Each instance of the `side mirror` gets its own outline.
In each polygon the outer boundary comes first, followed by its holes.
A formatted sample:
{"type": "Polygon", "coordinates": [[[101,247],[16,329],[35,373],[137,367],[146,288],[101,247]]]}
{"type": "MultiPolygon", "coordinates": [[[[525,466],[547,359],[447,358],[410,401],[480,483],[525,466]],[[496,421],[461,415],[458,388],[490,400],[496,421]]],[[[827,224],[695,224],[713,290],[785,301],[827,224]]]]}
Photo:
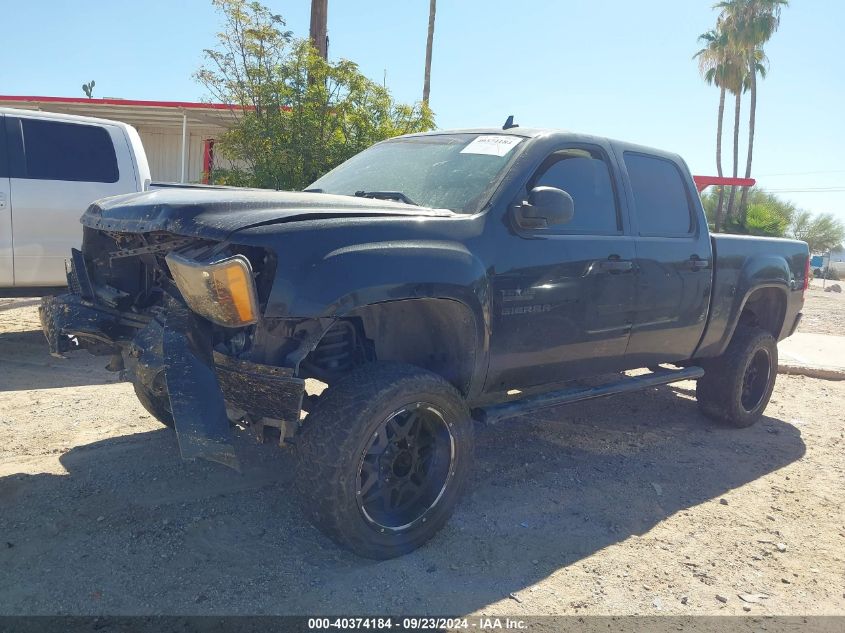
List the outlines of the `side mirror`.
{"type": "Polygon", "coordinates": [[[539,186],[532,189],[528,196],[528,200],[519,205],[515,209],[516,219],[522,228],[546,228],[550,226],[565,224],[571,221],[574,215],[574,200],[567,192],[557,188],[545,186],[539,186]]]}

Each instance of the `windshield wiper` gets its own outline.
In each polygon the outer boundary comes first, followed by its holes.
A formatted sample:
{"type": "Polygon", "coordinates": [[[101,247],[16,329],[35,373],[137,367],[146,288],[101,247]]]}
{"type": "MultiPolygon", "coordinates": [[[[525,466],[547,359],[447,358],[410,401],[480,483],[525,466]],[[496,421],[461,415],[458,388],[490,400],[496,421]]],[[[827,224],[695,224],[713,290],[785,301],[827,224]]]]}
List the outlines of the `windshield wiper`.
{"type": "Polygon", "coordinates": [[[361,190],[354,193],[355,197],[360,197],[387,200],[393,200],[416,206],[421,206],[412,200],[406,195],[404,193],[397,191],[365,191],[361,190]]]}

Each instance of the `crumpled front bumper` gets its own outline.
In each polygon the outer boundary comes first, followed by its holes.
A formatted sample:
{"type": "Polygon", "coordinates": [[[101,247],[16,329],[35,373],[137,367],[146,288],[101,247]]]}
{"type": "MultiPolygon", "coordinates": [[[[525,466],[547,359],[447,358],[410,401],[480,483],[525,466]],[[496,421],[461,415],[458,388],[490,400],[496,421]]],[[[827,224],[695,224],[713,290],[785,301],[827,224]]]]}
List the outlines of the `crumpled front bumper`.
{"type": "Polygon", "coordinates": [[[229,421],[226,413],[227,403],[256,416],[298,422],[304,390],[304,380],[292,376],[292,369],[265,365],[230,357],[212,348],[211,325],[174,300],[170,300],[165,315],[153,318],[118,312],[97,306],[75,294],[43,298],[40,313],[42,326],[52,354],[61,355],[72,350],[85,348],[96,354],[121,354],[124,376],[149,390],[156,380],[163,378],[182,457],[186,459],[204,458],[238,469],[238,460],[233,447],[229,421]]]}
{"type": "Polygon", "coordinates": [[[101,350],[103,354],[119,351],[119,341],[132,337],[139,328],[144,327],[148,320],[140,317],[132,318],[107,309],[98,308],[74,294],[44,297],[39,308],[40,321],[52,355],[62,357],[64,353],[78,349],[101,350]]]}

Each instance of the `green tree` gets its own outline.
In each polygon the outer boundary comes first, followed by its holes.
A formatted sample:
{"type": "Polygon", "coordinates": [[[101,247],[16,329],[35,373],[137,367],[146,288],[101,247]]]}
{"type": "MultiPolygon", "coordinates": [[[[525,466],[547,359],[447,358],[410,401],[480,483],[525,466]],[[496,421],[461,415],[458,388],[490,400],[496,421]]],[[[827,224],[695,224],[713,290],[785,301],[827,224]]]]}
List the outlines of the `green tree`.
{"type": "Polygon", "coordinates": [[[748,205],[746,221],[742,226],[747,230],[748,234],[762,236],[783,237],[789,227],[790,218],[783,215],[777,207],[773,207],[769,205],[753,202],[748,205]]]}
{"type": "Polygon", "coordinates": [[[791,237],[807,242],[811,253],[825,253],[832,250],[841,250],[845,235],[845,225],[829,213],[814,215],[806,211],[801,211],[795,216],[791,231],[791,237]]]}
{"type": "MultiPolygon", "coordinates": [[[[727,218],[721,230],[730,233],[747,234],[764,236],[781,237],[786,236],[798,212],[794,204],[758,188],[752,188],[749,193],[747,218],[745,223],[741,223],[737,218],[727,218]]],[[[717,209],[717,193],[702,194],[702,201],[709,224],[714,225],[717,209]]]]}
{"type": "MultiPolygon", "coordinates": [[[[788,0],[726,0],[715,5],[721,10],[719,21],[721,29],[727,34],[730,45],[734,52],[744,63],[743,85],[750,93],[748,139],[745,178],[751,178],[751,172],[756,121],[757,97],[757,76],[765,79],[768,63],[763,47],[777,30],[779,26],[782,8],[788,6],[788,0]]],[[[740,222],[744,224],[748,202],[749,188],[743,187],[739,207],[740,222]]],[[[735,156],[738,152],[738,136],[735,134],[735,156]]],[[[729,213],[732,206],[734,189],[729,204],[729,213]]]]}
{"type": "MultiPolygon", "coordinates": [[[[741,222],[738,218],[726,221],[722,231],[729,233],[779,237],[790,237],[807,242],[812,253],[825,253],[830,250],[840,250],[845,239],[845,225],[831,214],[815,214],[798,208],[792,203],[764,190],[754,187],[749,189],[747,212],[745,222],[741,222]]],[[[700,197],[709,223],[713,228],[717,214],[718,196],[717,192],[706,192],[700,197]]]]}
{"type": "Polygon", "coordinates": [[[205,51],[207,63],[195,75],[217,101],[234,104],[232,128],[225,133],[216,147],[223,156],[246,167],[214,171],[214,181],[220,183],[283,189],[301,189],[327,171],[375,142],[397,135],[433,129],[433,115],[426,105],[396,103],[387,89],[363,76],[355,63],[347,60],[332,62],[322,58],[308,40],[294,38],[281,17],[259,3],[242,0],[212,0],[225,21],[216,47],[205,51]]]}

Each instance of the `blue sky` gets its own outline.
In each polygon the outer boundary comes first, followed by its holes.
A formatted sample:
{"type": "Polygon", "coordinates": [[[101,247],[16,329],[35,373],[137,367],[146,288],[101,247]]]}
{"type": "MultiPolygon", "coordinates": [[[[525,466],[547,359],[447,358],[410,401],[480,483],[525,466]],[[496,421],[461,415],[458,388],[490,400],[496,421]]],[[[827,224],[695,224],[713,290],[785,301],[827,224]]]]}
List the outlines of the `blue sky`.
{"type": "MultiPolygon", "coordinates": [[[[718,92],[702,83],[691,55],[698,49],[696,37],[713,25],[716,16],[707,0],[525,0],[521,2],[486,0],[439,0],[433,61],[431,102],[440,128],[500,125],[510,113],[523,125],[555,127],[615,137],[682,153],[695,173],[714,174],[715,121],[718,92]]],[[[191,76],[202,61],[202,49],[211,46],[221,23],[208,0],[87,1],[83,2],[0,0],[6,61],[0,68],[0,94],[82,96],[81,83],[96,79],[95,96],[166,100],[201,100],[207,96],[191,76]]],[[[767,50],[771,63],[769,78],[760,85],[754,174],[762,185],[815,212],[830,211],[845,221],[845,76],[840,31],[845,19],[845,3],[834,0],[793,0],[767,50]],[[829,188],[840,191],[805,191],[829,188]]],[[[366,75],[381,82],[386,70],[388,86],[400,100],[413,101],[421,97],[428,0],[329,0],[330,57],[354,59],[366,75]]],[[[308,35],[309,0],[264,0],[298,36],[308,35]]],[[[725,168],[729,170],[731,136],[726,135],[725,168]]],[[[744,168],[745,145],[741,146],[741,172],[744,168]]]]}

